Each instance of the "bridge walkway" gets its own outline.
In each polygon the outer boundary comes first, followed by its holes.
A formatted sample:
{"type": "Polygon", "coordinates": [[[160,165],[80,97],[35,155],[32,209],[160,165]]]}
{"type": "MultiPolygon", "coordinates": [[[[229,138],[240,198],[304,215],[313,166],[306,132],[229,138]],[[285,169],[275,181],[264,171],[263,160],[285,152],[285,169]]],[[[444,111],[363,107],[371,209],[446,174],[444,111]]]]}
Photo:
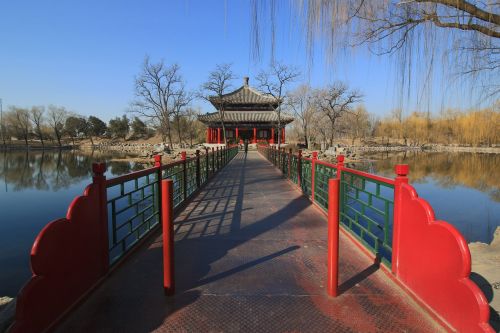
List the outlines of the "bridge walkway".
{"type": "Polygon", "coordinates": [[[73,312],[58,327],[57,332],[326,332],[438,332],[444,330],[409,297],[351,241],[341,234],[339,278],[341,295],[331,299],[326,293],[327,222],[325,216],[289,182],[281,177],[280,172],[257,152],[251,151],[246,155],[240,152],[231,163],[207,184],[175,219],[176,295],[171,297],[164,296],[162,285],[162,251],[161,235],[155,235],[122,264],[73,312]]]}

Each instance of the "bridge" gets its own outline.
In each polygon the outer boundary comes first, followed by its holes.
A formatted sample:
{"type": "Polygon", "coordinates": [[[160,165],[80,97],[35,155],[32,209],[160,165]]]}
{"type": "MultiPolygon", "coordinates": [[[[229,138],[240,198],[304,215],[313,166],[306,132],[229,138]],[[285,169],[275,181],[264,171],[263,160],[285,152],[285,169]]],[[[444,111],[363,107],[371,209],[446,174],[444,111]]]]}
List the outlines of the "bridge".
{"type": "Polygon", "coordinates": [[[33,247],[31,261],[34,275],[18,296],[16,320],[10,332],[152,332],[402,332],[494,332],[488,324],[489,309],[484,294],[469,280],[470,255],[463,237],[447,222],[435,221],[431,207],[416,195],[407,178],[407,165],[396,166],[396,179],[380,177],[346,167],[341,157],[335,165],[318,160],[316,154],[309,158],[283,150],[261,146],[258,151],[239,152],[237,147],[209,151],[166,165],[157,156],[155,167],[113,179],[105,179],[103,163],[94,165],[94,179],[82,196],[73,201],[65,218],[54,221],[42,230],[33,247]]]}

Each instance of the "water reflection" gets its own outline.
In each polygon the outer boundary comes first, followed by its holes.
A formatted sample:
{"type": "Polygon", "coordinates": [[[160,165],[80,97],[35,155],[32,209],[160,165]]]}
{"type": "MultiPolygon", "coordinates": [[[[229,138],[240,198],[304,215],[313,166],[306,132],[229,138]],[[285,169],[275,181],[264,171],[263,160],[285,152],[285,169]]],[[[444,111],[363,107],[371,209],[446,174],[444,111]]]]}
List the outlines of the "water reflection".
{"type": "Polygon", "coordinates": [[[376,159],[376,161],[355,164],[356,168],[374,172],[393,178],[394,176],[394,165],[400,163],[410,164],[410,174],[409,176],[411,183],[425,183],[432,179],[442,188],[451,189],[457,186],[463,186],[483,192],[488,194],[489,197],[496,202],[500,202],[500,170],[498,166],[500,165],[500,155],[496,154],[460,153],[435,153],[413,152],[403,152],[399,153],[383,153],[367,155],[370,158],[376,159]]]}
{"type": "Polygon", "coordinates": [[[436,153],[408,152],[407,153],[375,154],[369,155],[374,161],[353,164],[355,168],[394,178],[394,165],[400,163],[409,164],[410,168],[409,178],[412,185],[416,188],[419,195],[427,200],[434,209],[437,219],[441,219],[449,222],[459,229],[469,243],[477,241],[488,243],[492,241],[494,231],[500,224],[500,172],[498,166],[500,162],[500,156],[492,154],[454,153],[436,153]]]}
{"type": "Polygon", "coordinates": [[[106,161],[108,166],[108,176],[114,176],[124,174],[143,169],[148,166],[147,164],[131,162],[124,160],[117,160],[117,158],[124,159],[130,156],[124,155],[109,154],[94,152],[70,151],[34,152],[24,151],[22,152],[4,152],[0,153],[0,178],[4,182],[4,191],[21,191],[27,189],[35,189],[41,191],[58,191],[69,187],[84,180],[90,181],[91,177],[91,166],[93,162],[100,161],[106,161]]]}
{"type": "Polygon", "coordinates": [[[110,178],[118,175],[145,168],[147,164],[136,163],[125,159],[133,156],[95,152],[69,151],[36,151],[28,152],[21,152],[0,152],[0,296],[14,296],[30,276],[29,255],[31,247],[36,236],[45,225],[52,220],[65,216],[69,205],[75,196],[81,195],[83,190],[91,181],[91,166],[94,161],[105,161],[108,166],[107,176],[110,178]]]}

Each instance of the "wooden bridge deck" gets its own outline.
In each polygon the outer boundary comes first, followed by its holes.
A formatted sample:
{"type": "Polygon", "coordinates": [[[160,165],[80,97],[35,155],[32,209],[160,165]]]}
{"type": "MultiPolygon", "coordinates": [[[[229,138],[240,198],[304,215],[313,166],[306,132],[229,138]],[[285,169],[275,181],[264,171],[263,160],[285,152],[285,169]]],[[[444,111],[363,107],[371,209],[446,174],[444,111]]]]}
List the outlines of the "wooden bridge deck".
{"type": "Polygon", "coordinates": [[[349,240],[341,234],[339,278],[341,295],[336,298],[328,297],[325,290],[326,279],[327,227],[325,216],[287,181],[281,178],[279,171],[256,152],[249,152],[247,156],[242,152],[206,186],[175,219],[176,240],[175,245],[177,290],[175,296],[167,297],[163,295],[161,236],[156,235],[118,267],[104,283],[58,326],[57,332],[329,332],[437,332],[443,330],[384,273],[349,240]]]}

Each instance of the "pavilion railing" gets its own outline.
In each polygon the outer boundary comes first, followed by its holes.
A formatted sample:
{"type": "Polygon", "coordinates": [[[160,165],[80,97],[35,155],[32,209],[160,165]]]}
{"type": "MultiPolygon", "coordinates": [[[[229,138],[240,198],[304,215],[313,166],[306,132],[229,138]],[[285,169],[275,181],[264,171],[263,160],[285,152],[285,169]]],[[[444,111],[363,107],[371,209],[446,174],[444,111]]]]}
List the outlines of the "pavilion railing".
{"type": "Polygon", "coordinates": [[[107,197],[110,263],[113,264],[135,246],[135,244],[147,235],[149,231],[158,225],[160,221],[160,179],[173,179],[173,199],[174,209],[180,206],[208,181],[210,177],[229,162],[237,153],[237,146],[226,149],[216,149],[208,150],[202,155],[197,150],[195,157],[187,158],[185,152],[181,153],[181,160],[167,164],[161,164],[161,159],[156,157],[156,163],[154,167],[118,177],[106,181],[107,197]]]}
{"type": "MultiPolygon", "coordinates": [[[[328,254],[329,271],[335,260],[331,255],[335,246],[330,237],[335,225],[342,225],[344,233],[362,248],[372,254],[376,264],[380,262],[386,267],[385,271],[395,276],[397,282],[431,312],[436,314],[442,324],[453,330],[467,332],[494,332],[488,323],[489,309],[488,303],[483,293],[469,278],[471,266],[469,249],[464,238],[453,226],[443,221],[436,221],[432,207],[424,200],[419,198],[414,188],[408,184],[408,165],[395,165],[396,179],[391,179],[349,168],[344,165],[344,156],[338,156],[336,164],[318,160],[317,152],[313,152],[311,157],[303,157],[300,149],[296,155],[284,149],[279,150],[275,147],[259,146],[258,151],[283,172],[283,176],[298,186],[310,200],[329,215],[328,254]],[[329,212],[329,202],[334,205],[333,210],[329,212]]],[[[329,284],[328,293],[335,296],[336,292],[329,284]]],[[[329,274],[328,279],[330,284],[331,278],[329,274]]]]}
{"type": "Polygon", "coordinates": [[[104,175],[106,168],[105,163],[93,164],[93,181],[85,190],[82,196],[75,198],[68,209],[66,217],[51,222],[44,227],[37,237],[33,245],[30,258],[33,275],[18,295],[16,316],[10,332],[44,332],[50,330],[66,312],[73,307],[104,278],[113,266],[136,246],[160,224],[161,209],[165,204],[161,196],[161,180],[166,178],[173,179],[174,207],[178,209],[204,185],[209,181],[210,177],[226,165],[238,152],[237,146],[209,151],[207,148],[202,156],[198,150],[194,157],[187,158],[184,151],[181,156],[181,160],[163,165],[160,156],[155,156],[155,167],[107,180],[104,175]]]}
{"type": "Polygon", "coordinates": [[[262,146],[258,147],[270,161],[282,171],[285,176],[300,187],[305,195],[325,211],[328,211],[328,180],[341,174],[340,199],[340,223],[369,250],[385,264],[391,267],[392,238],[392,225],[394,181],[348,168],[343,165],[327,163],[317,159],[317,153],[313,153],[310,158],[289,151],[263,148],[262,146]],[[337,173],[340,167],[341,172],[337,173]],[[267,149],[266,153],[262,149],[267,149]]]}

